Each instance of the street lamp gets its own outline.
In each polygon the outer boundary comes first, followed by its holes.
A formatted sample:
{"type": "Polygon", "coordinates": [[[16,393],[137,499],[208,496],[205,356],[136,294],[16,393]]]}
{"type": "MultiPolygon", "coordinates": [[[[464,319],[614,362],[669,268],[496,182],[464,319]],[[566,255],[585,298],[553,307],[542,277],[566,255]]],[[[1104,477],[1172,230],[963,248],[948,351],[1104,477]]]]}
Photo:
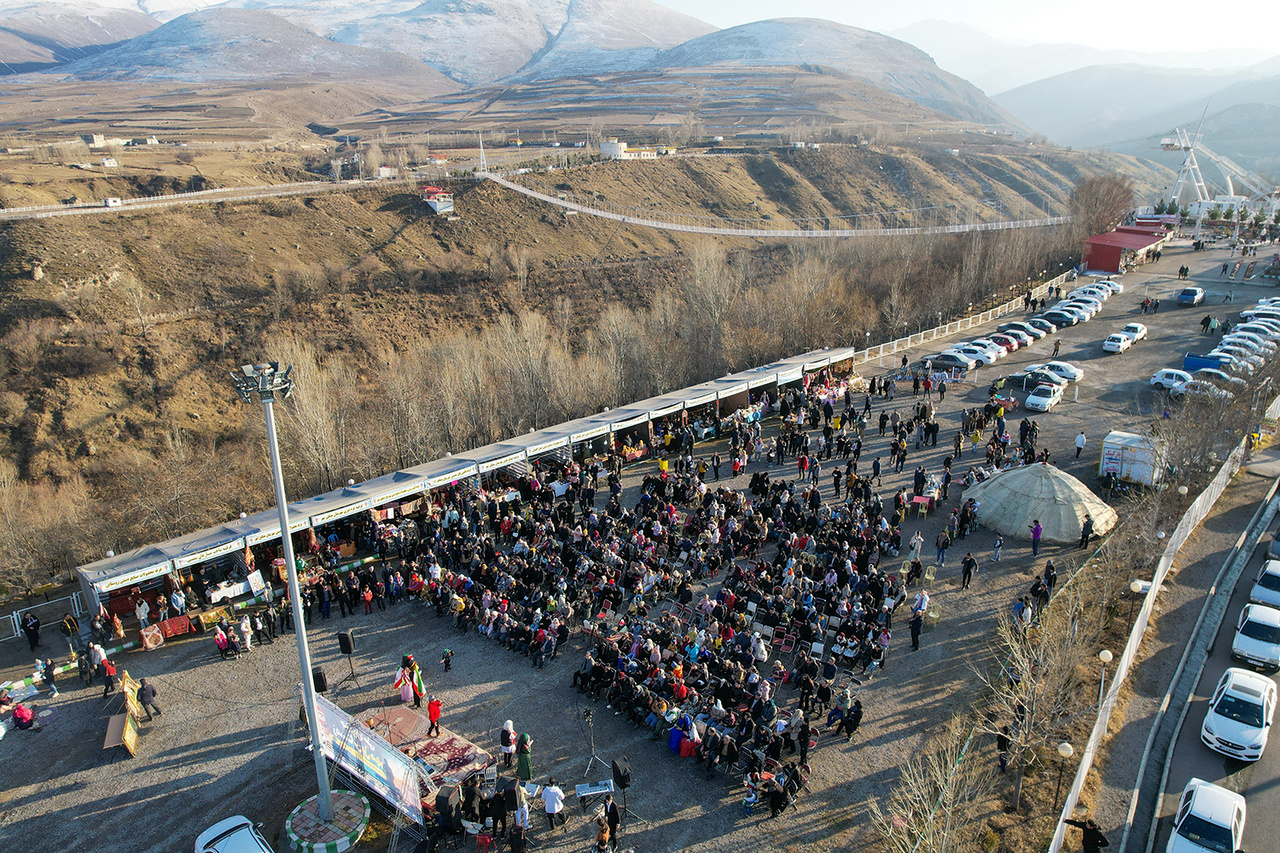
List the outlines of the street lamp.
{"type": "Polygon", "coordinates": [[[1142,581],[1135,579],[1128,585],[1132,595],[1130,612],[1128,622],[1132,624],[1134,610],[1138,596],[1144,590],[1144,585],[1142,581]]]}
{"type": "Polygon", "coordinates": [[[1066,761],[1070,759],[1074,753],[1074,748],[1068,741],[1062,741],[1057,746],[1057,752],[1060,757],[1058,778],[1055,790],[1054,806],[1053,810],[1055,814],[1059,808],[1059,797],[1063,773],[1066,761]]]}
{"type": "Polygon", "coordinates": [[[286,499],[273,411],[273,404],[278,394],[283,400],[292,393],[291,365],[281,371],[277,362],[244,366],[238,372],[230,372],[230,378],[242,402],[251,403],[255,397],[261,401],[265,418],[273,481],[279,516],[280,528],[301,671],[303,693],[318,784],[317,808],[320,819],[326,822],[333,820],[333,808],[326,764],[319,736],[318,715],[298,579],[290,532],[286,499]]]}
{"type": "Polygon", "coordinates": [[[1102,649],[1098,654],[1098,658],[1101,663],[1101,674],[1099,692],[1099,705],[1101,706],[1103,700],[1105,684],[1105,673],[1106,665],[1112,661],[1113,657],[1112,653],[1106,649],[1102,649]]]}

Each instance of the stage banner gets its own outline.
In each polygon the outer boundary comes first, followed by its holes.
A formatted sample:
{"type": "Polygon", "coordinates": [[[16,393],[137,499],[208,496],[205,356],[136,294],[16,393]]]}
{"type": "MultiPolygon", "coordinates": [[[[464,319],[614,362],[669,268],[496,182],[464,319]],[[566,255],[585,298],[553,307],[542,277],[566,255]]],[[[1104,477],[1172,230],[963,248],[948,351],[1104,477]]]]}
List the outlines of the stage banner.
{"type": "Polygon", "coordinates": [[[409,758],[388,742],[322,696],[316,696],[321,747],[325,757],[336,762],[402,813],[420,825],[424,822],[417,771],[409,758]]]}

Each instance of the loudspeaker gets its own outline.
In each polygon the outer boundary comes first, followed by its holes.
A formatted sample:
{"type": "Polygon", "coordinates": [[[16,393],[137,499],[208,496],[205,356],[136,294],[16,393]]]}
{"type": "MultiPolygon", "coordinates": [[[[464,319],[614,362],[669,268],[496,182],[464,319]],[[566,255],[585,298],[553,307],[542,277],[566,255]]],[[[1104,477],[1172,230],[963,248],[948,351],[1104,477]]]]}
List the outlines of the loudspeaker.
{"type": "Polygon", "coordinates": [[[328,688],[327,676],[321,666],[313,666],[312,672],[313,684],[315,690],[320,693],[327,692],[328,688]]]}
{"type": "Polygon", "coordinates": [[[507,812],[514,812],[518,807],[516,785],[518,784],[517,780],[504,778],[499,781],[504,786],[500,789],[504,800],[504,805],[507,812]]]}
{"type": "Polygon", "coordinates": [[[628,760],[625,755],[615,759],[612,763],[612,768],[614,784],[620,790],[627,790],[631,785],[631,767],[628,760]]]}
{"type": "Polygon", "coordinates": [[[351,655],[355,653],[355,642],[354,631],[343,631],[338,634],[338,639],[341,653],[345,655],[351,655]]]}
{"type": "Polygon", "coordinates": [[[460,794],[457,786],[447,786],[437,790],[436,803],[436,811],[440,826],[447,829],[452,829],[461,826],[461,817],[460,794]]]}

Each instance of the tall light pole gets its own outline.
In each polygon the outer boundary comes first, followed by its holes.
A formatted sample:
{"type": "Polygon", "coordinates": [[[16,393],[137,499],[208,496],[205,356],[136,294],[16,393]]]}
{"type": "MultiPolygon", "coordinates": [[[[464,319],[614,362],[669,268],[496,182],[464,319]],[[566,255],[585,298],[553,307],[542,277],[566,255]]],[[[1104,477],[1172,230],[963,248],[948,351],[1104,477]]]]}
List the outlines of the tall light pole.
{"type": "Polygon", "coordinates": [[[316,701],[298,579],[289,526],[288,512],[274,419],[273,404],[277,394],[284,400],[292,393],[291,366],[281,371],[277,362],[244,366],[239,373],[232,371],[229,376],[242,402],[251,403],[256,396],[262,403],[265,418],[273,481],[278,510],[282,543],[302,679],[303,694],[318,785],[317,807],[320,819],[327,822],[333,820],[333,808],[326,763],[320,742],[316,701]]]}
{"type": "Polygon", "coordinates": [[[1063,741],[1058,744],[1056,749],[1060,757],[1059,764],[1059,770],[1055,792],[1053,813],[1057,813],[1059,806],[1059,797],[1061,784],[1065,762],[1073,756],[1074,752],[1073,745],[1066,741],[1063,741]]]}
{"type": "Polygon", "coordinates": [[[1101,671],[1099,693],[1099,706],[1101,706],[1103,701],[1105,690],[1105,679],[1106,665],[1112,661],[1113,657],[1112,653],[1106,649],[1102,649],[1098,654],[1098,658],[1101,663],[1101,671]]]}

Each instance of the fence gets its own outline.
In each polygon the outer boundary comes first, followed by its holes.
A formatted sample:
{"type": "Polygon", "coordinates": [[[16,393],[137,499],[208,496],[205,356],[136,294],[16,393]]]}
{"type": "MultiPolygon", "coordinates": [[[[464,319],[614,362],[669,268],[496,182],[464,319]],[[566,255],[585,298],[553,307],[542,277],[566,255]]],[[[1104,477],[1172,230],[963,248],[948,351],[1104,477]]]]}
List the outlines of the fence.
{"type": "MultiPolygon", "coordinates": [[[[1126,680],[1139,650],[1159,594],[1170,570],[1174,558],[1191,533],[1209,513],[1242,463],[1248,439],[1246,437],[1231,453],[1210,482],[1190,506],[1169,538],[1124,649],[1119,658],[1110,686],[1101,705],[1074,779],[1063,805],[1048,853],[1059,853],[1064,841],[1066,826],[1063,822],[1073,814],[1097,751],[1105,734],[1120,691],[1126,680]]],[[[1280,396],[1267,409],[1267,418],[1280,414],[1280,396]]]]}
{"type": "Polygon", "coordinates": [[[66,612],[70,612],[78,619],[84,614],[84,609],[81,593],[77,592],[71,595],[16,610],[0,622],[0,641],[11,639],[21,635],[21,619],[26,612],[34,612],[40,621],[43,631],[54,630],[66,612]]]}

